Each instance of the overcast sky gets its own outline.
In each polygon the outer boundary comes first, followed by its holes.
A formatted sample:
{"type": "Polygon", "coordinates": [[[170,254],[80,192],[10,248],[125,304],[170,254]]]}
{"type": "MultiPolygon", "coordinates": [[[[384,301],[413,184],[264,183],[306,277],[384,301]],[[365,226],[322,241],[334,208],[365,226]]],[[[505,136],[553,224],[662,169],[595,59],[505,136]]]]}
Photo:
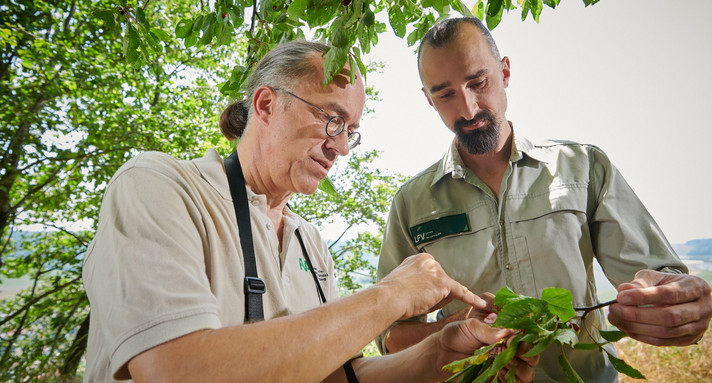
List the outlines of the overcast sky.
{"type": "MultiPolygon", "coordinates": [[[[708,116],[712,99],[712,1],[696,0],[673,2],[661,0],[605,0],[586,8],[581,0],[564,0],[556,10],[545,7],[538,25],[530,18],[523,23],[517,10],[504,15],[502,23],[492,32],[502,55],[510,57],[511,79],[507,92],[509,101],[507,118],[513,122],[517,133],[535,140],[544,138],[565,139],[597,145],[608,154],[658,222],[672,243],[683,243],[689,239],[712,238],[712,200],[709,196],[712,182],[707,164],[712,136],[712,122],[708,116]]],[[[368,75],[368,84],[380,90],[381,102],[369,104],[376,112],[362,121],[363,149],[378,149],[383,152],[377,166],[411,176],[441,158],[453,136],[421,94],[413,49],[389,31],[372,51],[371,58],[386,63],[384,73],[368,75]]]]}

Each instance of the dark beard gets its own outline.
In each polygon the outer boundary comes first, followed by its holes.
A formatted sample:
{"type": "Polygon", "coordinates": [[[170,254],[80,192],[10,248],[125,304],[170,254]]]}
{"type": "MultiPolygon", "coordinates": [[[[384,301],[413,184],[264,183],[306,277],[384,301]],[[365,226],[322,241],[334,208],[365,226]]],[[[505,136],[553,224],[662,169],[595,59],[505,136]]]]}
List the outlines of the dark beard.
{"type": "Polygon", "coordinates": [[[475,155],[485,154],[495,149],[497,145],[499,137],[499,128],[500,124],[497,123],[493,114],[487,110],[483,110],[475,115],[472,120],[459,119],[455,122],[454,127],[458,142],[467,149],[468,153],[475,155]],[[468,132],[464,132],[463,128],[481,121],[485,119],[486,123],[478,129],[468,132]]]}

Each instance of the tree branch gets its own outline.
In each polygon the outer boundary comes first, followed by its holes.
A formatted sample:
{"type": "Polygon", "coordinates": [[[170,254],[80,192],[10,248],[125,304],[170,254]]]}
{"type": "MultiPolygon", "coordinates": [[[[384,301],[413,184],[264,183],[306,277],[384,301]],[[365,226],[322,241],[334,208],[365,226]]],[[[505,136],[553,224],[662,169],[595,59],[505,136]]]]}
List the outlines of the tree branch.
{"type": "Polygon", "coordinates": [[[81,238],[77,236],[77,235],[62,227],[60,227],[50,223],[42,222],[42,225],[54,228],[69,235],[75,239],[79,244],[83,246],[87,246],[89,244],[81,238]]]}
{"type": "MultiPolygon", "coordinates": [[[[60,339],[61,334],[68,322],[67,320],[62,320],[57,328],[53,339],[51,348],[47,355],[53,355],[57,347],[57,344],[60,339]]],[[[66,318],[72,318],[77,310],[78,310],[83,300],[81,296],[66,316],[66,318]]],[[[50,359],[46,357],[42,362],[42,364],[39,369],[40,371],[44,371],[46,366],[50,359]]]]}
{"type": "Polygon", "coordinates": [[[63,31],[66,33],[68,29],[70,21],[71,21],[76,10],[76,0],[72,0],[72,2],[69,13],[63,24],[63,31]]]}
{"type": "Polygon", "coordinates": [[[253,11],[252,15],[251,20],[250,34],[254,37],[254,30],[255,22],[257,11],[257,0],[253,0],[253,11]]]}
{"type": "Polygon", "coordinates": [[[88,314],[81,324],[73,342],[66,352],[67,355],[63,364],[60,369],[60,374],[63,376],[74,375],[81,360],[81,358],[86,350],[87,344],[90,319],[90,314],[88,314]]]}
{"type": "MultiPolygon", "coordinates": [[[[10,356],[14,344],[21,333],[28,316],[29,316],[29,309],[24,311],[24,315],[20,321],[8,343],[0,360],[0,365],[6,365],[7,358],[10,356]]],[[[41,265],[37,272],[34,279],[31,296],[35,293],[37,286],[39,282],[39,279],[42,274],[41,270],[43,265],[41,265]]],[[[3,320],[0,324],[1,327],[7,320],[3,320]]]]}
{"type": "Polygon", "coordinates": [[[353,225],[353,223],[351,223],[341,234],[328,248],[330,250],[331,250],[333,246],[341,240],[341,239],[345,234],[353,225]]]}
{"type": "Polygon", "coordinates": [[[25,311],[29,310],[29,308],[42,299],[61,290],[74,283],[80,280],[82,276],[79,276],[62,285],[57,286],[53,289],[46,292],[41,295],[36,297],[24,305],[13,313],[7,316],[0,321],[0,326],[2,326],[21,313],[25,311]]]}

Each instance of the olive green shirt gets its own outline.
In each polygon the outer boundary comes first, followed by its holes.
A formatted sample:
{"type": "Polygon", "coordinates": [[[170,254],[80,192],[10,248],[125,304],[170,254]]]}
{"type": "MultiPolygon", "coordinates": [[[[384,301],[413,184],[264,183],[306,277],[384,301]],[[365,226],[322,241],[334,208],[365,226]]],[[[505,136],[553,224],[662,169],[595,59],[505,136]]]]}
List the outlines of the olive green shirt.
{"type": "MultiPolygon", "coordinates": [[[[518,294],[538,297],[546,287],[566,288],[572,292],[574,306],[598,304],[593,268],[594,257],[598,260],[610,281],[615,285],[632,280],[639,269],[688,272],[647,210],[605,154],[595,146],[553,140],[537,146],[524,139],[513,141],[510,160],[497,197],[463,162],[454,143],[442,159],[405,183],[396,193],[387,223],[379,261],[378,278],[384,277],[408,256],[420,252],[431,253],[450,276],[476,293],[495,292],[506,285],[518,294]]],[[[567,352],[571,364],[586,382],[616,382],[616,372],[602,353],[596,350],[567,352]]],[[[557,361],[559,350],[551,348],[543,353],[535,377],[536,382],[567,381],[557,361]]],[[[588,328],[605,328],[606,322],[602,310],[589,314],[580,334],[581,342],[590,341],[588,328]]],[[[453,302],[442,310],[447,317],[463,307],[461,302],[453,302]]]]}

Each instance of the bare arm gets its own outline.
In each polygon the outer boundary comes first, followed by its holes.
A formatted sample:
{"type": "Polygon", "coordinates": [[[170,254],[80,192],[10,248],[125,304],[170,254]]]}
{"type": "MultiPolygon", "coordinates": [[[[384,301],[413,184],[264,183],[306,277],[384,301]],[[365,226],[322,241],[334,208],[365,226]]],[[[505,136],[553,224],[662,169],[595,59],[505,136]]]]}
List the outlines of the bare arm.
{"type": "Polygon", "coordinates": [[[252,324],[195,332],[155,347],[136,356],[129,363],[129,370],[135,382],[186,381],[208,381],[212,382],[233,381],[238,377],[240,381],[319,381],[326,378],[394,321],[429,312],[457,299],[471,305],[481,305],[480,299],[463,286],[448,277],[437,262],[428,254],[418,254],[407,259],[388,276],[376,285],[359,293],[301,314],[252,324]]]}

